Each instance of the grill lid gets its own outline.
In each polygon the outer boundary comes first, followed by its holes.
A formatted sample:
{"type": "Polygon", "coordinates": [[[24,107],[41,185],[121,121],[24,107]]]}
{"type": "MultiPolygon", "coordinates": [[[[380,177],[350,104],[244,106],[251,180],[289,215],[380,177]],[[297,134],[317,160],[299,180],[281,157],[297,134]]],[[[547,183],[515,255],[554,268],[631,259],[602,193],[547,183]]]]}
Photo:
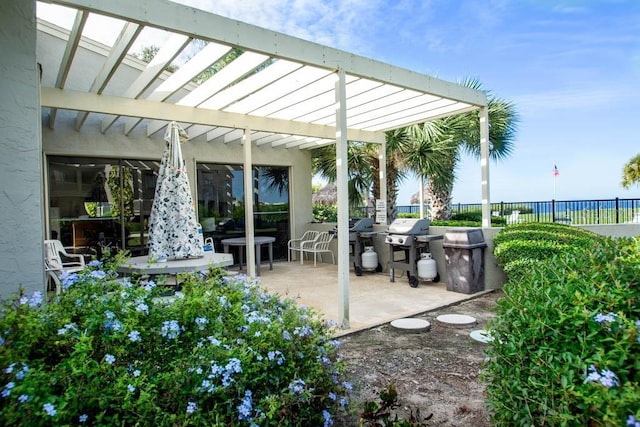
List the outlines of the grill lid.
{"type": "Polygon", "coordinates": [[[356,219],[350,219],[350,232],[364,232],[373,230],[373,218],[367,217],[366,218],[356,219]]]}
{"type": "Polygon", "coordinates": [[[410,218],[398,218],[392,222],[389,226],[387,230],[388,233],[397,234],[415,235],[419,235],[428,234],[428,231],[430,223],[429,219],[425,218],[420,219],[410,218]]]}

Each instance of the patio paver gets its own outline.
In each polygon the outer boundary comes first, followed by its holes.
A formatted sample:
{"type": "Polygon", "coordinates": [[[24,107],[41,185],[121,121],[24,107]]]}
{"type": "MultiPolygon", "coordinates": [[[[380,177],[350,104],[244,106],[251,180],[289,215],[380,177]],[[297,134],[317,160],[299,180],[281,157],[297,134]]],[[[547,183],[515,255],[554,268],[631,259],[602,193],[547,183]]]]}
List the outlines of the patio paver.
{"type": "MultiPolygon", "coordinates": [[[[401,318],[409,317],[438,308],[476,297],[487,291],[470,295],[447,291],[445,282],[434,283],[426,281],[420,283],[417,288],[410,287],[406,278],[397,273],[395,282],[390,282],[388,273],[365,273],[359,277],[350,269],[349,306],[350,328],[337,332],[338,336],[377,326],[401,318]]],[[[315,309],[321,313],[324,319],[338,322],[338,286],[337,265],[319,263],[315,268],[311,262],[301,266],[298,261],[286,262],[275,262],[272,272],[265,268],[260,277],[262,286],[271,292],[295,299],[301,304],[315,309]]],[[[236,267],[229,267],[230,272],[237,271],[236,267]]]]}

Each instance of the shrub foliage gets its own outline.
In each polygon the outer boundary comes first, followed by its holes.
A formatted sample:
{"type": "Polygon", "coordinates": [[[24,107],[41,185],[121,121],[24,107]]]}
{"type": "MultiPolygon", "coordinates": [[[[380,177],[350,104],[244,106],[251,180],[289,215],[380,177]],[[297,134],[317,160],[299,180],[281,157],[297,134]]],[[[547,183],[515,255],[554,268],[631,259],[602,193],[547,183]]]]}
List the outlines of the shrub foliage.
{"type": "Polygon", "coordinates": [[[490,408],[495,426],[574,425],[592,425],[605,426],[640,425],[640,241],[636,239],[606,239],[583,230],[556,224],[525,224],[507,228],[497,236],[495,249],[497,259],[512,269],[506,269],[509,280],[504,287],[505,297],[497,302],[497,317],[489,324],[494,340],[488,351],[489,361],[484,372],[490,408]]]}
{"type": "Polygon", "coordinates": [[[3,303],[0,320],[0,349],[1,383],[0,416],[4,425],[144,425],[165,426],[188,425],[224,426],[275,425],[330,425],[336,412],[346,405],[346,398],[350,385],[344,381],[337,345],[317,314],[294,303],[263,292],[255,282],[243,276],[226,277],[218,270],[211,270],[206,276],[188,275],[181,277],[182,290],[166,298],[166,288],[146,280],[117,279],[114,273],[93,263],[92,268],[65,277],[65,291],[53,302],[43,305],[39,295],[22,295],[3,303]]]}

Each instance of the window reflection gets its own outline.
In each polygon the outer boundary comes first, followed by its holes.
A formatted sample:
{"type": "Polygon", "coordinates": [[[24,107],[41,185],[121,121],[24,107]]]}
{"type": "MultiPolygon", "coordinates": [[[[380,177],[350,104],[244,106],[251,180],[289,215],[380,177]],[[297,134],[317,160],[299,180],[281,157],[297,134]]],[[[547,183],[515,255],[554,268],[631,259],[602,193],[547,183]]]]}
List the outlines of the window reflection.
{"type": "MultiPolygon", "coordinates": [[[[244,171],[242,165],[232,165],[205,163],[198,163],[197,168],[198,210],[199,221],[202,225],[205,237],[212,237],[216,245],[216,250],[221,251],[220,239],[245,235],[244,188],[244,171]]],[[[274,258],[279,259],[286,258],[286,243],[289,238],[289,200],[288,167],[277,167],[257,166],[252,169],[254,226],[256,236],[272,236],[277,238],[274,244],[274,258]]]]}

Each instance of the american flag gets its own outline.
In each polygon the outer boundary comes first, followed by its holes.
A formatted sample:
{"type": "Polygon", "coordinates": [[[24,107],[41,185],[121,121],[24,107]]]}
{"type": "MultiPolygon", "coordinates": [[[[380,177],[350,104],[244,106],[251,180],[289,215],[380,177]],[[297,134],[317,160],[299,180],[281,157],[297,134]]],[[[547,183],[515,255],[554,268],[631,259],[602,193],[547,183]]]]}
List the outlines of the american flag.
{"type": "Polygon", "coordinates": [[[553,176],[559,176],[559,171],[556,165],[554,164],[553,172],[553,176]]]}

